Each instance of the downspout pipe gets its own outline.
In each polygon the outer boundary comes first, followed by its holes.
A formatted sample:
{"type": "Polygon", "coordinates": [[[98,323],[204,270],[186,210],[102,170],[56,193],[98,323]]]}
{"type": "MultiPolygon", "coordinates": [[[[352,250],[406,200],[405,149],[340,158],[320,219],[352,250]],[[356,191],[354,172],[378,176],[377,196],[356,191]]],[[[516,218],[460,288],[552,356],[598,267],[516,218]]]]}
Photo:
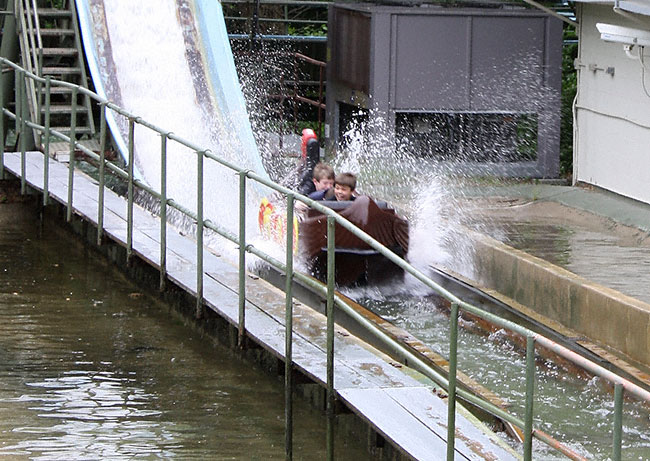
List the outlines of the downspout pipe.
{"type": "Polygon", "coordinates": [[[529,5],[541,10],[559,19],[573,27],[577,27],[577,22],[570,19],[543,5],[539,3],[534,0],[521,0],[529,5]]]}

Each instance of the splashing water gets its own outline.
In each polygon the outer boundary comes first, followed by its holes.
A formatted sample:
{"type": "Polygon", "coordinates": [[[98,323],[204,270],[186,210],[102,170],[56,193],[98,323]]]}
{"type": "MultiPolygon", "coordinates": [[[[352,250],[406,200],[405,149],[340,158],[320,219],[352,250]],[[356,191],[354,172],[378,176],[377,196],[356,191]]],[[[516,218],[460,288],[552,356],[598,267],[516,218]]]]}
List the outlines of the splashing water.
{"type": "MultiPolygon", "coordinates": [[[[221,94],[226,88],[215,88],[211,78],[209,58],[213,58],[202,39],[200,1],[145,0],[138,2],[98,2],[93,5],[95,16],[101,6],[105,22],[107,39],[114,72],[110,77],[118,82],[109,98],[120,102],[125,109],[160,127],[168,129],[178,136],[211,151],[215,155],[243,168],[251,169],[262,176],[267,176],[259,161],[259,155],[251,136],[247,117],[229,102],[234,96],[221,94]]],[[[212,160],[204,159],[204,217],[233,232],[238,230],[239,177],[234,171],[220,165],[212,160]]],[[[170,140],[167,143],[167,195],[191,210],[197,210],[197,157],[196,152],[170,140]]],[[[135,164],[145,181],[157,190],[160,186],[161,176],[160,164],[161,139],[158,134],[141,126],[135,125],[135,164]]],[[[260,199],[267,192],[252,181],[247,181],[247,235],[253,236],[257,233],[256,214],[260,199]]],[[[219,72],[226,74],[225,79],[237,79],[227,39],[218,45],[228,50],[218,50],[231,61],[220,63],[219,72]]],[[[232,245],[217,237],[210,245],[222,246],[221,251],[233,251],[232,245]]],[[[119,126],[126,126],[123,119],[119,126]]]]}
{"type": "MultiPolygon", "coordinates": [[[[452,267],[465,275],[473,274],[471,248],[457,231],[459,225],[462,221],[462,211],[455,193],[457,177],[450,175],[448,167],[434,160],[422,157],[406,139],[396,143],[395,135],[385,124],[383,117],[371,111],[367,120],[357,117],[353,119],[343,137],[342,147],[332,164],[337,172],[352,172],[358,176],[357,188],[359,192],[391,203],[397,211],[408,219],[410,224],[410,246],[407,260],[415,267],[426,274],[432,264],[452,267]]],[[[422,284],[408,276],[406,280],[409,292],[422,289],[422,284]]],[[[399,292],[401,288],[395,285],[394,290],[399,292]]]]}

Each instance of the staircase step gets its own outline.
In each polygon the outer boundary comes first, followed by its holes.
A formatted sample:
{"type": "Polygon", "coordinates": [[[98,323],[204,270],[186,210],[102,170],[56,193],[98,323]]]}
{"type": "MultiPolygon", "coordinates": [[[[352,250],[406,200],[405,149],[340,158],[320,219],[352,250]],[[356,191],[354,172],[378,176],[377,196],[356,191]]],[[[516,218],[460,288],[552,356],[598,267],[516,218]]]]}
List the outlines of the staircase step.
{"type": "MultiPolygon", "coordinates": [[[[72,105],[61,105],[58,104],[50,106],[50,114],[71,114],[72,110],[72,105]]],[[[83,105],[77,105],[77,113],[82,114],[87,113],[87,108],[83,105]]],[[[41,112],[45,112],[45,106],[41,107],[41,112]]]]}
{"type": "Polygon", "coordinates": [[[62,18],[67,17],[71,17],[71,12],[67,9],[45,8],[39,8],[38,11],[39,16],[46,17],[57,17],[62,18]]]}
{"type": "MultiPolygon", "coordinates": [[[[72,88],[67,87],[63,86],[51,86],[50,90],[50,94],[54,95],[55,94],[71,94],[72,92],[72,88]]],[[[43,86],[43,93],[45,91],[43,86]]]]}
{"type": "Polygon", "coordinates": [[[43,67],[42,72],[43,75],[61,75],[80,74],[81,70],[77,67],[43,67]]]}
{"type": "MultiPolygon", "coordinates": [[[[91,128],[88,126],[76,126],[75,133],[78,134],[87,134],[91,133],[91,128]]],[[[51,127],[51,130],[53,130],[57,131],[61,133],[68,133],[70,132],[70,128],[69,126],[66,126],[62,127],[51,127]]]]}
{"type": "Polygon", "coordinates": [[[73,36],[75,33],[73,29],[48,28],[41,28],[40,33],[41,31],[41,36],[63,36],[61,35],[69,36],[73,36]]]}
{"type": "Polygon", "coordinates": [[[77,48],[43,48],[43,56],[77,56],[77,48]]]}

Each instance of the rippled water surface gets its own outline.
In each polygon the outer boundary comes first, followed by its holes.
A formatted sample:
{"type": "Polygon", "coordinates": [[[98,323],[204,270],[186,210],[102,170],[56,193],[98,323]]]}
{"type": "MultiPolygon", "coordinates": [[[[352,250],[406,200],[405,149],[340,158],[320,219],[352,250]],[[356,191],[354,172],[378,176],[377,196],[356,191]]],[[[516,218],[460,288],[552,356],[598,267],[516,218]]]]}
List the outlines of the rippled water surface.
{"type": "MultiPolygon", "coordinates": [[[[591,459],[605,460],[611,455],[613,439],[613,390],[599,379],[586,376],[577,376],[549,362],[538,361],[535,392],[535,427],[547,432],[581,455],[591,459]]],[[[507,401],[511,412],[523,419],[525,411],[525,354],[508,339],[502,330],[491,334],[483,333],[469,321],[460,321],[464,328],[459,331],[459,369],[507,401]]],[[[362,304],[367,305],[375,312],[407,330],[444,356],[448,357],[449,345],[449,317],[437,305],[437,297],[411,297],[403,295],[362,300],[362,304]]],[[[629,400],[624,407],[623,460],[650,460],[650,408],[629,400]]],[[[541,443],[534,441],[534,460],[559,460],[566,459],[541,443]]],[[[518,453],[523,453],[521,447],[517,447],[518,453]]]]}
{"type": "MultiPolygon", "coordinates": [[[[0,456],[9,459],[131,459],[135,458],[224,459],[282,459],[284,455],[284,390],[281,382],[237,360],[229,350],[216,346],[187,327],[164,306],[143,293],[117,271],[59,229],[47,227],[40,236],[34,211],[21,205],[4,204],[0,206],[0,416],[0,456]]],[[[325,418],[318,412],[297,401],[295,411],[294,451],[296,459],[325,459],[325,418]]],[[[367,459],[366,453],[337,440],[337,459],[367,459]]]]}

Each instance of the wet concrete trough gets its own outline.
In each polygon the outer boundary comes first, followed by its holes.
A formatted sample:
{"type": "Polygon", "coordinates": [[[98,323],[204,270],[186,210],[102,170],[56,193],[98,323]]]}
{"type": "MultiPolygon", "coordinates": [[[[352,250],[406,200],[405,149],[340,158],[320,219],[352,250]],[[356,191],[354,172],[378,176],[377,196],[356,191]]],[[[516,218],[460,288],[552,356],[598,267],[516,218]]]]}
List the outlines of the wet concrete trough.
{"type": "Polygon", "coordinates": [[[506,184],[500,187],[488,187],[466,191],[464,198],[468,215],[473,215],[465,224],[480,231],[462,230],[472,250],[473,272],[470,276],[486,287],[508,297],[538,315],[565,328],[597,354],[609,360],[613,354],[646,370],[650,367],[650,306],[648,299],[650,284],[645,268],[650,262],[648,231],[650,227],[650,206],[603,191],[574,187],[537,184],[506,184]],[[514,223],[521,225],[508,234],[514,245],[520,244],[521,250],[512,247],[503,230],[514,223]],[[551,235],[553,226],[562,227],[562,234],[556,239],[551,235]],[[534,235],[525,242],[525,232],[534,235]]]}
{"type": "MultiPolygon", "coordinates": [[[[340,401],[366,425],[387,441],[392,449],[391,458],[440,460],[446,458],[447,402],[435,393],[432,386],[414,378],[412,374],[394,366],[388,358],[341,327],[336,327],[335,343],[335,390],[340,401]]],[[[246,326],[248,338],[253,346],[260,348],[269,356],[283,360],[285,339],[284,316],[285,297],[283,293],[261,279],[249,277],[246,283],[246,326]]],[[[235,266],[206,249],[203,254],[205,275],[203,285],[205,302],[212,315],[206,316],[206,330],[210,329],[208,322],[223,321],[231,327],[216,330],[222,334],[236,333],[238,318],[238,274],[235,266]]],[[[326,320],[324,316],[300,303],[294,309],[294,367],[306,378],[324,387],[326,380],[326,320]]],[[[157,273],[160,259],[159,218],[135,205],[134,209],[133,256],[137,260],[127,272],[141,283],[148,282],[154,290],[158,285],[157,273]]],[[[195,306],[188,307],[188,297],[196,297],[196,246],[193,240],[167,225],[167,263],[168,283],[185,294],[185,311],[192,311],[195,306]]],[[[504,460],[517,458],[497,437],[467,415],[461,413],[456,416],[456,459],[495,459],[504,460]]],[[[97,249],[119,264],[126,264],[127,226],[127,201],[106,189],[104,222],[106,241],[97,249]]],[[[84,237],[89,245],[95,245],[98,208],[98,186],[90,177],[75,172],[72,228],[84,237]]],[[[49,191],[55,202],[45,213],[46,217],[65,217],[64,208],[68,195],[68,167],[49,159],[50,178],[49,191]]],[[[34,190],[43,191],[43,154],[29,151],[26,155],[26,181],[34,190]]],[[[9,153],[4,156],[5,167],[16,176],[20,175],[20,154],[9,153]]]]}

